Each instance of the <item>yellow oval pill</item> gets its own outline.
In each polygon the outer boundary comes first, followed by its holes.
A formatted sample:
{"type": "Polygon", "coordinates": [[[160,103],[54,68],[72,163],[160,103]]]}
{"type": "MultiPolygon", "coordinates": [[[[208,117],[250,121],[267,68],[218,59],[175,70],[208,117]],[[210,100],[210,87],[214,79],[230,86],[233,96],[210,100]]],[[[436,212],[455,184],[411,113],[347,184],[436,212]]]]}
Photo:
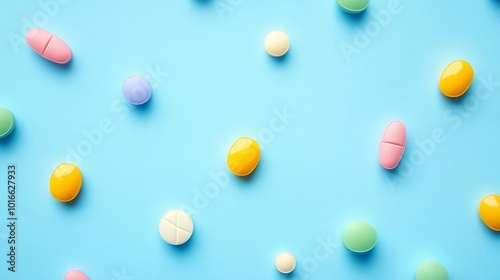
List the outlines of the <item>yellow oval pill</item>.
{"type": "Polygon", "coordinates": [[[259,161],[260,157],[260,148],[257,142],[250,138],[244,137],[239,139],[234,143],[230,149],[227,159],[227,164],[230,171],[234,174],[238,176],[246,176],[250,174],[256,167],[259,161]]]}
{"type": "Polygon", "coordinates": [[[484,223],[487,226],[491,229],[495,231],[500,231],[500,196],[492,194],[487,196],[482,199],[479,205],[479,214],[481,219],[484,223]]]}
{"type": "Polygon", "coordinates": [[[72,164],[68,163],[63,163],[56,167],[53,172],[50,179],[49,187],[51,195],[57,200],[63,202],[68,202],[72,200],[77,196],[80,191],[82,183],[82,175],[80,169],[76,166],[72,164]]]}
{"type": "Polygon", "coordinates": [[[458,97],[464,94],[468,89],[472,83],[474,75],[473,67],[467,62],[462,60],[456,60],[449,64],[443,71],[440,78],[439,83],[439,87],[442,94],[448,97],[458,97]]]}

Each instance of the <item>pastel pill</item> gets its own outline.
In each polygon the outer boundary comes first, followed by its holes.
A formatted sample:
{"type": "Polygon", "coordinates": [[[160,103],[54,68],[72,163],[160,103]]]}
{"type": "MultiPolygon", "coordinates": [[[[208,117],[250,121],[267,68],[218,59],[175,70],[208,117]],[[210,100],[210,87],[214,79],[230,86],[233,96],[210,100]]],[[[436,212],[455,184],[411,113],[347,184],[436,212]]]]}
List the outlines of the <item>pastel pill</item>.
{"type": "Polygon", "coordinates": [[[370,0],[337,0],[338,5],[345,11],[349,13],[359,13],[366,9],[368,7],[369,1],[370,0]]]}
{"type": "Polygon", "coordinates": [[[370,251],[376,244],[377,240],[377,235],[376,231],[374,227],[368,223],[363,221],[354,221],[347,224],[342,233],[342,241],[345,247],[351,251],[358,253],[362,253],[370,251]]]}
{"type": "Polygon", "coordinates": [[[82,272],[78,270],[69,270],[64,277],[64,280],[89,280],[89,278],[82,272]]]}
{"type": "Polygon", "coordinates": [[[9,135],[12,131],[14,129],[15,123],[14,117],[12,113],[7,108],[1,107],[0,108],[0,138],[3,138],[9,135]]]}
{"type": "Polygon", "coordinates": [[[284,55],[288,52],[290,45],[290,41],[288,36],[285,32],[277,30],[278,31],[273,31],[268,34],[265,39],[264,45],[266,50],[268,54],[274,57],[280,57],[284,55]]]}
{"type": "Polygon", "coordinates": [[[148,80],[144,77],[135,75],[128,78],[124,83],[122,87],[123,94],[126,100],[130,103],[134,105],[141,105],[147,102],[150,98],[152,94],[152,88],[148,80]]]}
{"type": "Polygon", "coordinates": [[[179,210],[174,209],[167,212],[163,215],[160,221],[159,226],[159,230],[160,234],[164,241],[172,245],[179,245],[183,244],[188,241],[191,237],[193,233],[194,227],[193,222],[190,216],[185,211],[179,210]]]}
{"type": "Polygon", "coordinates": [[[283,273],[284,274],[288,274],[292,272],[295,268],[296,266],[296,262],[295,257],[290,253],[286,252],[278,255],[275,259],[275,266],[279,272],[283,273]]]}
{"type": "Polygon", "coordinates": [[[227,159],[227,164],[229,169],[234,175],[241,176],[246,176],[253,172],[257,165],[260,159],[260,147],[256,141],[250,138],[242,137],[235,142],[230,149],[227,159]]]}
{"type": "Polygon", "coordinates": [[[53,62],[60,64],[65,64],[69,62],[72,58],[72,54],[71,50],[67,44],[58,37],[50,32],[41,29],[35,28],[30,30],[26,35],[26,41],[32,49],[43,57],[53,62]]]}
{"type": "Polygon", "coordinates": [[[379,159],[382,166],[387,169],[394,169],[399,163],[403,155],[405,149],[406,143],[406,127],[402,122],[398,121],[391,121],[386,128],[381,141],[379,155],[379,159]]]}
{"type": "Polygon", "coordinates": [[[481,219],[486,226],[495,231],[500,231],[500,196],[492,194],[483,198],[480,203],[478,211],[481,219]]]}
{"type": "Polygon", "coordinates": [[[439,88],[443,95],[454,98],[458,97],[464,94],[469,88],[473,81],[474,73],[472,66],[467,62],[463,60],[457,60],[450,63],[443,71],[440,77],[439,84],[439,88]]]}
{"type": "Polygon", "coordinates": [[[444,265],[440,263],[435,261],[429,260],[430,261],[426,261],[419,265],[415,272],[415,280],[448,280],[449,278],[448,272],[444,265]]]}
{"type": "Polygon", "coordinates": [[[79,194],[83,180],[81,171],[78,167],[72,164],[68,163],[63,163],[56,167],[53,172],[50,179],[49,187],[51,195],[57,200],[63,202],[67,202],[71,201],[79,194]]]}

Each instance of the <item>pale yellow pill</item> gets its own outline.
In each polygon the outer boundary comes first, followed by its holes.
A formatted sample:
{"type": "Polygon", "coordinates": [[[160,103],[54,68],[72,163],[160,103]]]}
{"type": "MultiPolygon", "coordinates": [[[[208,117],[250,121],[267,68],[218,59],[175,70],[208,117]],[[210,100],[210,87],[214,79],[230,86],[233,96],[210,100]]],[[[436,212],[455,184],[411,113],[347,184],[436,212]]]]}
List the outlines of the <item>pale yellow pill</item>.
{"type": "Polygon", "coordinates": [[[285,274],[291,273],[295,268],[296,266],[296,262],[295,257],[291,254],[286,252],[278,255],[275,260],[275,265],[278,271],[285,274]]]}
{"type": "Polygon", "coordinates": [[[264,44],[266,50],[268,54],[274,57],[279,57],[285,55],[289,49],[290,45],[290,41],[288,35],[282,31],[272,31],[266,36],[264,44]]]}

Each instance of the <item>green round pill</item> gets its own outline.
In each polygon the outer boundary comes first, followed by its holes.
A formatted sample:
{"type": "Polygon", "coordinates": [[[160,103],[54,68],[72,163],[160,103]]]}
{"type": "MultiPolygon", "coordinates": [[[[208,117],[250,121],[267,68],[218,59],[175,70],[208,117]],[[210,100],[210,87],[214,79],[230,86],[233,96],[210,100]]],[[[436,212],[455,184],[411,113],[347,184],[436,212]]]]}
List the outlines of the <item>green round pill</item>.
{"type": "Polygon", "coordinates": [[[370,0],[337,0],[338,5],[345,11],[351,13],[359,13],[366,9],[368,7],[369,1],[370,0]]]}
{"type": "Polygon", "coordinates": [[[449,279],[448,272],[444,265],[440,263],[435,261],[430,260],[424,262],[416,269],[415,276],[415,280],[447,280],[449,279]]]}
{"type": "Polygon", "coordinates": [[[376,231],[374,227],[368,223],[363,221],[351,221],[344,229],[342,235],[342,241],[345,247],[350,250],[357,253],[362,253],[370,251],[375,245],[377,241],[377,235],[376,231]]]}
{"type": "Polygon", "coordinates": [[[0,138],[6,137],[6,136],[10,134],[14,127],[14,117],[12,113],[7,109],[3,107],[0,107],[0,138]]]}

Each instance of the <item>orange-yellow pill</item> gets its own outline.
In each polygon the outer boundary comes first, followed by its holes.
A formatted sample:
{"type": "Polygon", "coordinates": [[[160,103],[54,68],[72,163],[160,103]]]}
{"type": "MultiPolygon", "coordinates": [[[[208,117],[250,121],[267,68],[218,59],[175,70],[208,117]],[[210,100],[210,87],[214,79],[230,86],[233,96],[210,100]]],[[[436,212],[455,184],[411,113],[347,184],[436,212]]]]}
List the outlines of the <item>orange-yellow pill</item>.
{"type": "Polygon", "coordinates": [[[50,192],[53,197],[57,200],[63,202],[68,202],[72,200],[77,196],[80,191],[82,183],[82,175],[80,169],[76,166],[72,164],[68,163],[63,163],[56,167],[51,176],[49,186],[50,192]]]}
{"type": "Polygon", "coordinates": [[[472,66],[467,62],[463,60],[457,60],[450,63],[443,71],[440,78],[439,83],[439,88],[443,95],[454,98],[463,95],[469,88],[472,83],[474,76],[474,72],[472,66]]]}
{"type": "Polygon", "coordinates": [[[246,176],[250,174],[256,167],[259,161],[260,157],[260,148],[258,144],[254,139],[244,137],[239,139],[234,143],[230,149],[227,159],[227,164],[230,171],[234,174],[238,176],[246,176]]]}
{"type": "Polygon", "coordinates": [[[481,219],[484,223],[487,226],[491,229],[495,231],[500,231],[500,196],[492,194],[487,196],[482,199],[479,205],[479,214],[481,219]]]}

